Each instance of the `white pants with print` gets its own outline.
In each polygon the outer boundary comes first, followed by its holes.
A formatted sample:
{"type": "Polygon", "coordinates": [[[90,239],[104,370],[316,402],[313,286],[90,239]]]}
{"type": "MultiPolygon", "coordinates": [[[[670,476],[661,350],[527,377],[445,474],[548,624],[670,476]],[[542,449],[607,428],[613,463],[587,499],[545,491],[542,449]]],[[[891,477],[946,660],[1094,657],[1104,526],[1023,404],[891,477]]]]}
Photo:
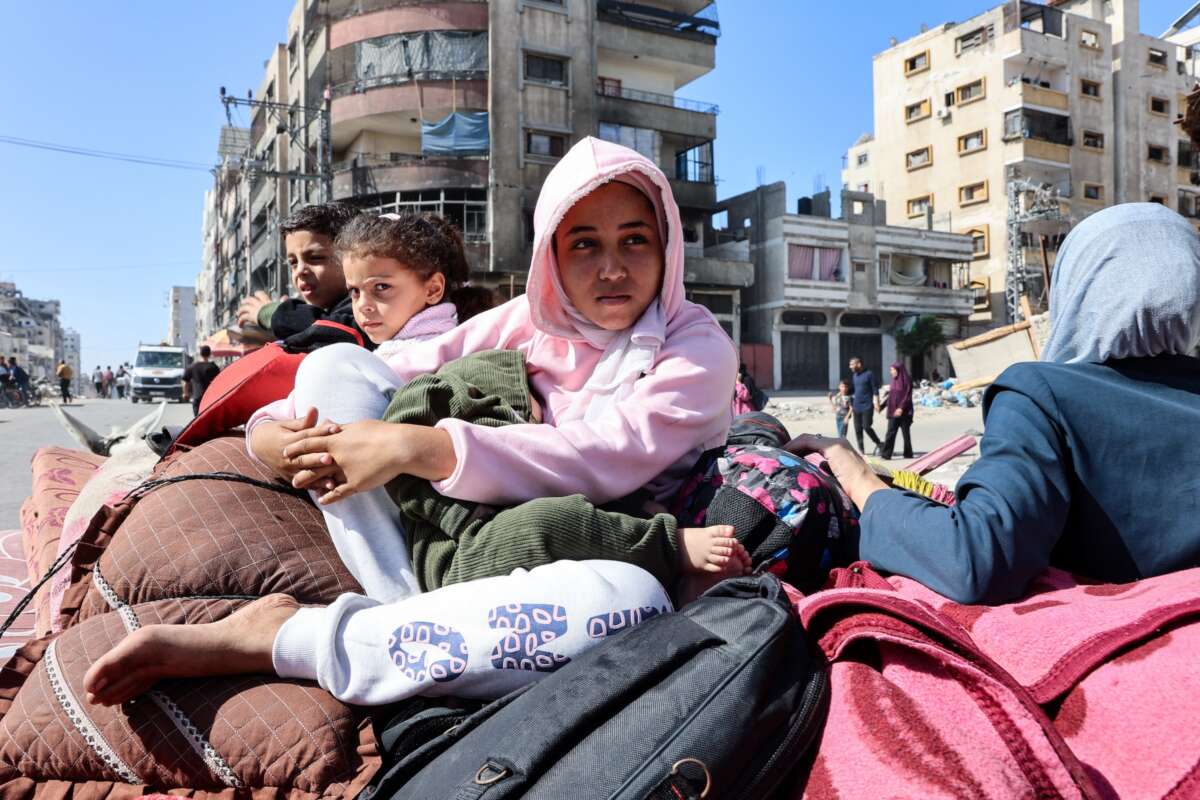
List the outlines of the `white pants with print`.
{"type": "Polygon", "coordinates": [[[273,662],[281,677],[312,679],[343,702],[362,705],[381,705],[416,695],[451,694],[462,697],[493,699],[558,669],[607,635],[673,609],[665,591],[649,573],[631,564],[610,561],[558,562],[528,570],[519,569],[508,575],[452,585],[427,593],[388,603],[349,593],[325,608],[302,608],[282,626],[273,644],[273,662]]]}

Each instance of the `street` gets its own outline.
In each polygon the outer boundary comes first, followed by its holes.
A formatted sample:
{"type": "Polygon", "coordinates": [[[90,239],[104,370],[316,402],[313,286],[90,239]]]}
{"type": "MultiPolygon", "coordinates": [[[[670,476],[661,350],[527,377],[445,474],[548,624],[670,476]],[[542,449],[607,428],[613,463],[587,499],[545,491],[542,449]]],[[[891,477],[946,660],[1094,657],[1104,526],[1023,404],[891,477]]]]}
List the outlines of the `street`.
{"type": "MultiPolygon", "coordinates": [[[[83,447],[69,435],[48,405],[32,408],[0,410],[0,432],[4,445],[0,450],[0,531],[19,527],[19,508],[31,490],[30,460],[39,447],[55,445],[76,449],[83,447]]],[[[113,427],[122,430],[156,409],[155,405],[133,404],[128,400],[88,399],[72,403],[66,411],[101,434],[107,435],[113,427]]],[[[163,418],[165,425],[183,425],[192,418],[191,404],[169,403],[163,418]]]]}

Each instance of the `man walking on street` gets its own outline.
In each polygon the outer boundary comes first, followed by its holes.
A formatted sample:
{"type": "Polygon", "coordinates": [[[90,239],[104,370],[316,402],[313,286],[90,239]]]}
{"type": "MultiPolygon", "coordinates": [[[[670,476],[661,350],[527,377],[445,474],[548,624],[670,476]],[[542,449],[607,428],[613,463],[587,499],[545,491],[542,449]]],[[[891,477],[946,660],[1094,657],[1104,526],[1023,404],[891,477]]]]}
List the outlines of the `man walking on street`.
{"type": "Polygon", "coordinates": [[[97,398],[103,398],[103,371],[98,364],[96,368],[92,373],[91,378],[96,394],[97,398]]]}
{"type": "Polygon", "coordinates": [[[11,380],[19,392],[25,405],[29,405],[31,400],[29,389],[29,376],[27,372],[19,366],[15,357],[11,355],[8,359],[8,368],[11,380]]]}
{"type": "Polygon", "coordinates": [[[863,436],[864,430],[875,445],[875,454],[879,453],[881,442],[872,427],[874,413],[880,410],[878,382],[872,372],[864,368],[862,360],[853,356],[848,363],[852,374],[853,395],[852,400],[853,423],[859,451],[865,453],[863,436]]]}
{"type": "Polygon", "coordinates": [[[74,377],[73,369],[67,364],[65,360],[61,360],[56,369],[56,375],[59,380],[62,399],[64,405],[70,403],[71,399],[71,383],[74,377]]]}
{"type": "Polygon", "coordinates": [[[202,345],[199,350],[200,360],[190,365],[184,372],[184,384],[185,390],[191,399],[194,415],[198,415],[200,402],[206,389],[221,369],[214,363],[209,360],[211,355],[211,348],[206,345],[202,345]]]}

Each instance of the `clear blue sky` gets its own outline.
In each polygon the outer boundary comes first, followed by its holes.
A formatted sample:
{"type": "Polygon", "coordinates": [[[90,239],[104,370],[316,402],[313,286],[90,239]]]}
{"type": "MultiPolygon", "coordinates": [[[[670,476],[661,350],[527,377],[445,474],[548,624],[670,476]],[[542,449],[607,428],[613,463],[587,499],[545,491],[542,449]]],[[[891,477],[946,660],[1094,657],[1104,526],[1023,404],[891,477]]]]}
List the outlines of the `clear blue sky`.
{"type": "MultiPolygon", "coordinates": [[[[5,46],[0,49],[0,73],[5,79],[5,113],[0,114],[0,136],[211,164],[224,114],[216,93],[222,84],[238,94],[258,85],[273,44],[284,39],[291,0],[170,0],[134,0],[122,3],[20,3],[5,10],[5,46]]],[[[160,340],[167,330],[166,296],[171,285],[191,285],[200,264],[203,191],[212,183],[209,174],[95,159],[0,144],[0,280],[14,280],[29,297],[61,299],[63,324],[82,332],[84,368],[131,360],[138,340],[160,340]]],[[[828,3],[815,0],[726,0],[718,5],[723,33],[717,52],[717,69],[679,94],[721,105],[716,157],[721,197],[753,188],[760,165],[767,181],[786,180],[790,200],[812,192],[816,177],[836,189],[840,184],[841,153],[872,124],[871,59],[894,36],[902,40],[917,33],[919,26],[966,18],[996,4],[998,0],[937,0],[828,3]]],[[[1143,0],[1142,30],[1158,33],[1188,4],[1182,0],[1143,0]]]]}

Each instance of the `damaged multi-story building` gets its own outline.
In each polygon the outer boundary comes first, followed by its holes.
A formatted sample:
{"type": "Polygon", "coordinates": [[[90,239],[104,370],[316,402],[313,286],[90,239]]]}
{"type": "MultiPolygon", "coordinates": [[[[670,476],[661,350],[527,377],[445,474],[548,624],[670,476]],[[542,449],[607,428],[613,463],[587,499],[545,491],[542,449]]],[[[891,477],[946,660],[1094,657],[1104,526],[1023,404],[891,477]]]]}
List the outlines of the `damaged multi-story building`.
{"type": "MultiPolygon", "coordinates": [[[[973,254],[972,239],[966,235],[885,224],[885,203],[866,193],[843,190],[841,198],[842,217],[832,219],[829,192],[798,200],[796,213],[788,213],[785,183],[778,182],[720,201],[720,212],[728,223],[712,231],[708,254],[727,259],[751,258],[755,268],[754,282],[742,292],[743,354],[747,360],[758,361],[760,354],[769,365],[755,364],[756,377],[781,390],[828,390],[847,374],[847,360],[857,356],[878,376],[886,376],[885,367],[897,359],[895,330],[922,315],[935,316],[950,337],[959,335],[972,309],[972,293],[966,287],[968,266],[973,254]]],[[[943,352],[924,364],[924,372],[949,370],[943,352]]]]}
{"type": "Polygon", "coordinates": [[[59,360],[64,356],[64,334],[60,322],[61,303],[57,300],[39,300],[27,297],[12,282],[0,282],[0,356],[15,357],[33,379],[53,379],[59,360]]]}
{"type": "Polygon", "coordinates": [[[711,308],[735,341],[740,335],[738,292],[754,277],[751,263],[705,257],[705,230],[716,203],[716,170],[713,154],[719,108],[712,104],[683,98],[677,93],[714,68],[720,27],[712,0],[449,0],[414,3],[403,0],[298,0],[287,24],[287,41],[272,50],[256,99],[246,149],[234,171],[219,172],[205,220],[206,251],[220,254],[197,281],[201,339],[234,322],[237,297],[262,289],[274,295],[289,288],[279,240],[277,222],[302,204],[335,198],[378,212],[433,212],[443,215],[462,230],[475,280],[495,287],[501,300],[522,292],[532,244],[532,214],[543,180],[560,157],[578,140],[591,135],[628,145],[658,163],[670,178],[685,224],[688,295],[711,308]]]}
{"type": "Polygon", "coordinates": [[[1052,0],[1047,4],[1011,0],[964,21],[936,26],[874,56],[874,135],[866,134],[847,150],[843,186],[885,199],[888,224],[949,230],[969,235],[975,241],[969,280],[976,297],[971,320],[972,333],[1013,321],[1022,292],[1037,306],[1043,300],[1056,249],[1073,223],[1110,204],[1141,201],[1161,202],[1200,224],[1200,162],[1189,141],[1173,122],[1183,109],[1183,96],[1196,84],[1198,28],[1179,31],[1186,17],[1158,38],[1139,33],[1139,0],[1052,0]]]}

